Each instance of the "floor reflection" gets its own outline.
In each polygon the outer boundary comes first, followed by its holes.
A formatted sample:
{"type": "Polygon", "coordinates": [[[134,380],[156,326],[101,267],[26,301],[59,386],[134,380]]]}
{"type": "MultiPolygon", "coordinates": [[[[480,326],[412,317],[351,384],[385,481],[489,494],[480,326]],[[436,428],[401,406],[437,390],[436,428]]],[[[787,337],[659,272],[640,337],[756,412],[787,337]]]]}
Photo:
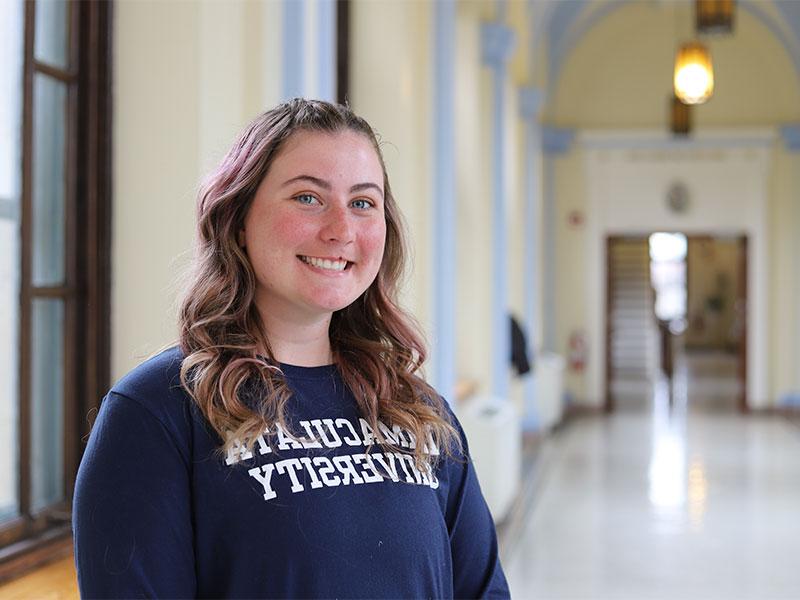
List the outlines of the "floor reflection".
{"type": "Polygon", "coordinates": [[[513,541],[505,540],[504,562],[514,598],[659,599],[759,599],[800,597],[800,571],[795,564],[800,551],[800,428],[781,417],[743,416],[737,409],[738,385],[730,356],[689,355],[677,360],[671,387],[665,379],[652,386],[650,394],[627,398],[611,416],[577,420],[544,442],[537,468],[535,495],[513,541]]]}

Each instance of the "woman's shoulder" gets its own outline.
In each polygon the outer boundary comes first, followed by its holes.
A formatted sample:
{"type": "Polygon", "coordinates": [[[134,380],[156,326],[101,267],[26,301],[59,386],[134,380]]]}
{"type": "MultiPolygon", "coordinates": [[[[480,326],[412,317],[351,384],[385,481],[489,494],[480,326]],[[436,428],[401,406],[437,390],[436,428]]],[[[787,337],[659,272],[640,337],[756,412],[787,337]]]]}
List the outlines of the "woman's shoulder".
{"type": "Polygon", "coordinates": [[[173,346],[149,358],[130,371],[112,386],[109,395],[119,395],[133,400],[142,405],[151,412],[158,415],[171,407],[178,408],[184,405],[188,397],[181,384],[180,373],[184,355],[179,346],[173,346]]]}

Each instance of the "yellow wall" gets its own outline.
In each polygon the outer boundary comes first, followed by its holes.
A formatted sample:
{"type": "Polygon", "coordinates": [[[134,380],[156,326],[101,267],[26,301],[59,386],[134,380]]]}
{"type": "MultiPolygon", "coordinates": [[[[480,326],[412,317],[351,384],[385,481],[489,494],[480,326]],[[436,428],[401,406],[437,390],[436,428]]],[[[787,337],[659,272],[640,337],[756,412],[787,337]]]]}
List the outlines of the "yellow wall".
{"type": "MultiPolygon", "coordinates": [[[[585,261],[587,249],[586,229],[587,199],[584,172],[584,155],[579,147],[563,156],[549,157],[557,185],[555,192],[557,196],[555,232],[556,236],[555,283],[556,352],[566,357],[568,353],[567,341],[572,332],[582,332],[588,336],[587,308],[585,300],[589,295],[585,261]],[[573,210],[584,215],[584,224],[578,228],[569,224],[568,217],[573,210]]],[[[586,397],[586,378],[567,369],[564,376],[565,387],[575,398],[582,399],[586,397]]],[[[605,351],[590,342],[588,352],[595,353],[605,351]]]]}
{"type": "Polygon", "coordinates": [[[180,291],[179,277],[190,259],[194,232],[195,196],[200,178],[220,159],[239,130],[260,111],[278,102],[279,10],[277,3],[159,2],[123,0],[114,5],[114,73],[113,108],[114,124],[112,266],[112,379],[116,379],[154,351],[175,338],[175,300],[180,291]]]}
{"type": "Polygon", "coordinates": [[[800,269],[797,264],[800,253],[800,237],[797,232],[800,221],[800,154],[787,152],[780,143],[776,145],[770,178],[770,202],[768,215],[770,231],[770,253],[772,260],[770,275],[770,328],[772,341],[770,366],[771,392],[773,398],[778,399],[784,394],[800,390],[800,378],[797,367],[797,358],[800,354],[800,315],[798,311],[798,298],[800,294],[800,269]]]}
{"type": "MultiPolygon", "coordinates": [[[[420,322],[426,333],[430,337],[432,315],[430,241],[433,212],[432,197],[432,93],[431,86],[432,74],[431,47],[432,8],[427,3],[390,0],[383,2],[357,0],[351,4],[351,84],[350,99],[353,109],[369,121],[383,140],[382,147],[394,194],[407,221],[410,236],[411,259],[408,271],[407,285],[403,286],[403,303],[420,322]]],[[[431,373],[432,361],[427,371],[431,373]]]]}
{"type": "Polygon", "coordinates": [[[117,378],[174,335],[174,313],[170,301],[174,296],[173,283],[178,269],[173,260],[189,251],[192,237],[194,196],[199,175],[198,152],[200,139],[198,90],[200,77],[199,56],[200,5],[192,3],[120,2],[115,5],[114,72],[114,132],[112,266],[112,378],[117,378]]]}
{"type": "Polygon", "coordinates": [[[456,36],[458,46],[455,71],[456,99],[456,144],[457,249],[456,364],[457,377],[477,381],[481,392],[488,392],[491,378],[491,329],[492,257],[491,226],[492,220],[491,171],[491,153],[492,133],[490,127],[491,111],[490,72],[481,64],[480,47],[480,5],[476,3],[457,6],[456,36]]]}

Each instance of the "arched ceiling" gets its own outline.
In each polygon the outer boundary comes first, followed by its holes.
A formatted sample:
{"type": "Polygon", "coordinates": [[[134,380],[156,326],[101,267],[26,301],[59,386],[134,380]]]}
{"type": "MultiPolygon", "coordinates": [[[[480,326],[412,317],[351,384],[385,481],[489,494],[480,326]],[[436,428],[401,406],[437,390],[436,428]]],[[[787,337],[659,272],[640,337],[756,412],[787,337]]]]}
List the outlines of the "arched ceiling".
{"type": "MultiPolygon", "coordinates": [[[[693,0],[529,0],[530,20],[529,56],[539,58],[529,79],[544,87],[546,100],[544,119],[554,125],[600,127],[614,126],[644,127],[658,125],[666,119],[667,95],[670,91],[672,62],[677,44],[694,35],[693,0]]],[[[695,123],[704,126],[772,125],[798,120],[800,113],[800,0],[739,0],[734,34],[725,36],[704,36],[711,48],[718,77],[718,92],[713,101],[694,110],[695,123]]]]}
{"type": "MultiPolygon", "coordinates": [[[[680,3],[673,0],[562,0],[555,2],[548,0],[531,0],[531,11],[534,15],[534,39],[543,40],[547,47],[548,65],[548,79],[550,83],[556,80],[567,56],[582,37],[601,20],[620,8],[633,3],[654,2],[671,6],[678,4],[690,5],[694,0],[684,0],[680,3]]],[[[738,0],[736,9],[746,11],[761,21],[780,41],[792,59],[797,75],[800,76],[800,0],[738,0]]]]}

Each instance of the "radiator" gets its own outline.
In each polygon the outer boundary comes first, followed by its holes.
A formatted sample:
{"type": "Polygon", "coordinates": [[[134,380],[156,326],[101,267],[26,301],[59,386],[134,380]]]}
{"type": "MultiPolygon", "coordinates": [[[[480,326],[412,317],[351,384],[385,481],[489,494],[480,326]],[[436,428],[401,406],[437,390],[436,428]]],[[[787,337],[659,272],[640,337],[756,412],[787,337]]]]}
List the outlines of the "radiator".
{"type": "Polygon", "coordinates": [[[481,488],[495,522],[502,521],[507,515],[518,493],[521,467],[521,444],[522,434],[521,419],[512,403],[507,400],[478,396],[472,398],[467,404],[457,409],[457,414],[467,436],[471,455],[481,488]]]}

